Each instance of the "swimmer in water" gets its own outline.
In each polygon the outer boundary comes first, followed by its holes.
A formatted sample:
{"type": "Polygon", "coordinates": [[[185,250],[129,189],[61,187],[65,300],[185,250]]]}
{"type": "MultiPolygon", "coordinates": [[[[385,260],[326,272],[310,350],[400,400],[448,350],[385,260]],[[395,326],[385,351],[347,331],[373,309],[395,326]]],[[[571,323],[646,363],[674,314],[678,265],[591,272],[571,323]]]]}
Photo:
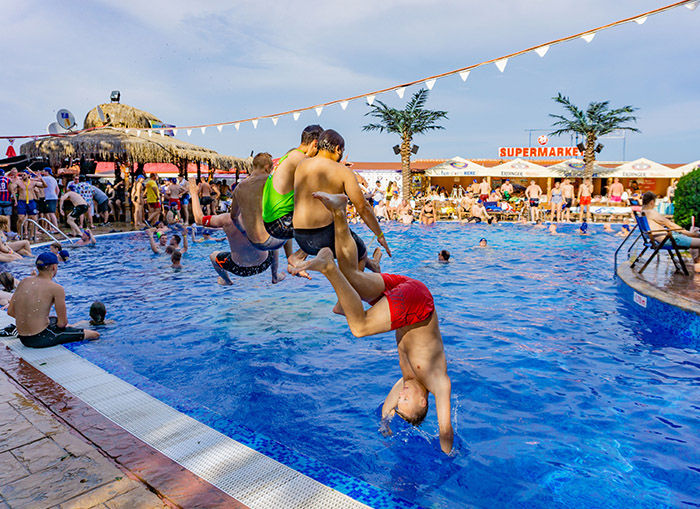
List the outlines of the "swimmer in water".
{"type": "Polygon", "coordinates": [[[7,309],[13,293],[16,287],[19,283],[10,272],[5,271],[5,272],[0,273],[0,307],[3,309],[7,309]]]}
{"type": "Polygon", "coordinates": [[[113,320],[109,319],[106,320],[106,306],[100,301],[94,301],[91,305],[89,312],[90,319],[89,321],[83,320],[72,325],[75,327],[83,327],[88,325],[93,326],[100,326],[111,325],[117,323],[113,320]]]}
{"type": "Polygon", "coordinates": [[[96,245],[96,240],[89,229],[83,229],[80,233],[80,240],[74,243],[65,245],[68,248],[75,248],[88,246],[92,246],[96,245]]]}
{"type": "Polygon", "coordinates": [[[226,240],[226,237],[218,238],[213,238],[212,235],[213,231],[208,228],[203,228],[202,233],[202,238],[197,240],[196,235],[196,227],[192,225],[191,233],[192,231],[192,241],[196,243],[201,243],[222,242],[226,240]]]}
{"type": "Polygon", "coordinates": [[[478,248],[479,247],[483,248],[488,247],[488,244],[487,239],[483,238],[481,238],[479,242],[478,248]]]}
{"type": "Polygon", "coordinates": [[[176,250],[172,253],[171,258],[171,268],[176,269],[182,269],[183,267],[181,264],[182,254],[181,252],[176,250]]]}
{"type": "Polygon", "coordinates": [[[184,244],[181,250],[179,244],[182,239],[179,235],[175,234],[168,240],[167,234],[157,231],[153,228],[148,228],[147,233],[149,240],[150,246],[154,254],[161,254],[160,248],[164,247],[164,253],[170,255],[175,251],[179,251],[183,254],[187,251],[188,247],[187,236],[183,229],[184,244]],[[156,243],[155,238],[159,241],[156,243]]]}
{"type": "Polygon", "coordinates": [[[450,256],[451,256],[448,250],[441,250],[438,254],[438,262],[446,263],[449,262],[450,256]]]}
{"type": "Polygon", "coordinates": [[[609,223],[605,223],[604,226],[603,231],[607,233],[614,233],[614,231],[612,227],[609,223]]]}
{"type": "Polygon", "coordinates": [[[347,195],[316,192],[313,197],[319,200],[331,213],[333,218],[335,250],[338,258],[338,266],[333,259],[333,253],[329,247],[323,247],[315,258],[301,263],[300,268],[321,272],[329,280],[337,295],[341,313],[345,315],[352,334],[356,337],[363,337],[395,330],[401,376],[389,393],[382,408],[382,433],[390,434],[389,422],[396,414],[414,425],[419,425],[427,415],[429,391],[435,396],[439,427],[440,447],[446,453],[451,453],[453,442],[450,404],[451,388],[437,315],[431,293],[423,283],[404,276],[363,272],[358,267],[357,245],[348,226],[346,210],[348,199],[347,195]],[[371,303],[371,307],[365,312],[362,301],[371,303]]]}
{"type": "Polygon", "coordinates": [[[73,328],[68,325],[64,289],[52,280],[56,275],[58,268],[58,258],[52,253],[46,252],[37,256],[36,265],[39,275],[26,277],[19,284],[10,301],[8,309],[8,315],[15,318],[18,336],[24,346],[35,348],[42,348],[87,339],[98,339],[100,334],[95,331],[73,328]],[[56,317],[49,317],[52,306],[56,312],[56,317]]]}
{"type": "Polygon", "coordinates": [[[622,230],[618,231],[615,236],[621,237],[625,237],[629,236],[630,232],[630,228],[628,224],[623,224],[622,226],[622,230]]]}
{"type": "Polygon", "coordinates": [[[557,231],[557,227],[556,224],[551,223],[548,229],[548,230],[551,235],[560,235],[561,233],[557,231]]]}

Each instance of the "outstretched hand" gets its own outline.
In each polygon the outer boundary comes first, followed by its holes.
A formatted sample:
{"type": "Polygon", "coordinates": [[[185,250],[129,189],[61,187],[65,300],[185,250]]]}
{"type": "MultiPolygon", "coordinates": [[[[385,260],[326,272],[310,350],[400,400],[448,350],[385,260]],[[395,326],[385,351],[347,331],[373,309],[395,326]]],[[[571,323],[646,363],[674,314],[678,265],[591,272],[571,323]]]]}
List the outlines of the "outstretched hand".
{"type": "Polygon", "coordinates": [[[390,258],[392,256],[391,251],[386,240],[386,236],[382,235],[377,239],[379,244],[384,248],[390,258]]]}

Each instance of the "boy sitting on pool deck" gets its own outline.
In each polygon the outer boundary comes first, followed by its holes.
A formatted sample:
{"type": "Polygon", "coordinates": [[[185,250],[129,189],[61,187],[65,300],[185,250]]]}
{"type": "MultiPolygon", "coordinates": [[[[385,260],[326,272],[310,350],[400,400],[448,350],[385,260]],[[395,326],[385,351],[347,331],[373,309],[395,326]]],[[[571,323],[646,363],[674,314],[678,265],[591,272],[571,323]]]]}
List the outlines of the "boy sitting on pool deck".
{"type": "Polygon", "coordinates": [[[420,425],[428,411],[428,391],[435,396],[438,418],[441,449],[447,454],[452,450],[453,438],[450,406],[451,382],[447,372],[445,355],[432,295],[423,283],[405,276],[362,272],[358,267],[357,247],[348,226],[346,210],[348,199],[344,194],[330,194],[318,192],[312,195],[321,201],[332,214],[334,223],[335,249],[338,262],[336,267],[331,249],[326,247],[320,250],[316,258],[300,263],[299,268],[321,272],[329,281],[337,294],[338,300],[353,335],[357,338],[395,330],[402,376],[391,390],[384,403],[382,411],[383,421],[388,420],[396,414],[414,425],[420,425]],[[364,311],[363,300],[372,304],[368,311],[364,311]]]}
{"type": "Polygon", "coordinates": [[[20,340],[26,347],[41,348],[87,339],[98,339],[100,334],[95,331],[68,327],[64,288],[52,281],[57,272],[58,262],[57,256],[50,252],[46,252],[39,255],[36,261],[38,275],[25,278],[20,282],[9,303],[8,315],[15,318],[17,331],[20,340]],[[55,307],[57,317],[49,317],[51,307],[55,307]]]}

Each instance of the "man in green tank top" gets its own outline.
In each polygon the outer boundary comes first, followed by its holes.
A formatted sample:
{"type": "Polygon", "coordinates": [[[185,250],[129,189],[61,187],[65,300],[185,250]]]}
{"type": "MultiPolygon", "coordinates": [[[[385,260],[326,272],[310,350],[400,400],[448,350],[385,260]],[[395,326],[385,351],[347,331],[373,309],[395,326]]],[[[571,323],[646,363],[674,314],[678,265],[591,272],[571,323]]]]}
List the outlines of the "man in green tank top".
{"type": "Polygon", "coordinates": [[[318,139],[323,129],[320,125],[309,125],[303,130],[299,147],[290,151],[282,157],[266,181],[263,189],[262,200],[262,216],[265,228],[269,235],[277,239],[289,240],[284,247],[288,262],[288,269],[294,274],[294,262],[290,263],[290,259],[301,260],[305,257],[302,252],[292,255],[293,250],[291,240],[294,236],[292,220],[294,205],[294,178],[297,166],[302,161],[317,154],[318,150],[318,139]]]}

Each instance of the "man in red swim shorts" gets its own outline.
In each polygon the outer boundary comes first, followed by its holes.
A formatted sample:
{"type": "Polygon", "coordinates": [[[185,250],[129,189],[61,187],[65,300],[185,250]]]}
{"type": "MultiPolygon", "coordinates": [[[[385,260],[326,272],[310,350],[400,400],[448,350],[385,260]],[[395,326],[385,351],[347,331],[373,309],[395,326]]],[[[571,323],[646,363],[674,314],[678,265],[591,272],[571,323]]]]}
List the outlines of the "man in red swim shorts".
{"type": "MultiPolygon", "coordinates": [[[[350,233],[346,211],[348,199],[344,194],[330,194],[317,192],[312,195],[321,201],[333,215],[335,234],[335,249],[338,262],[336,266],[331,248],[322,248],[316,257],[299,264],[299,269],[319,271],[329,280],[339,298],[335,311],[345,315],[352,334],[358,338],[395,330],[402,378],[394,385],[384,403],[382,411],[382,432],[390,434],[388,422],[396,414],[414,425],[420,424],[428,412],[428,392],[434,394],[439,425],[440,447],[446,453],[451,453],[453,441],[450,406],[451,382],[448,375],[443,345],[432,295],[426,286],[419,281],[403,276],[359,271],[357,263],[357,246],[350,233]],[[366,312],[362,301],[368,302],[372,305],[366,312]]],[[[377,262],[382,252],[377,248],[374,255],[377,262]]]]}

